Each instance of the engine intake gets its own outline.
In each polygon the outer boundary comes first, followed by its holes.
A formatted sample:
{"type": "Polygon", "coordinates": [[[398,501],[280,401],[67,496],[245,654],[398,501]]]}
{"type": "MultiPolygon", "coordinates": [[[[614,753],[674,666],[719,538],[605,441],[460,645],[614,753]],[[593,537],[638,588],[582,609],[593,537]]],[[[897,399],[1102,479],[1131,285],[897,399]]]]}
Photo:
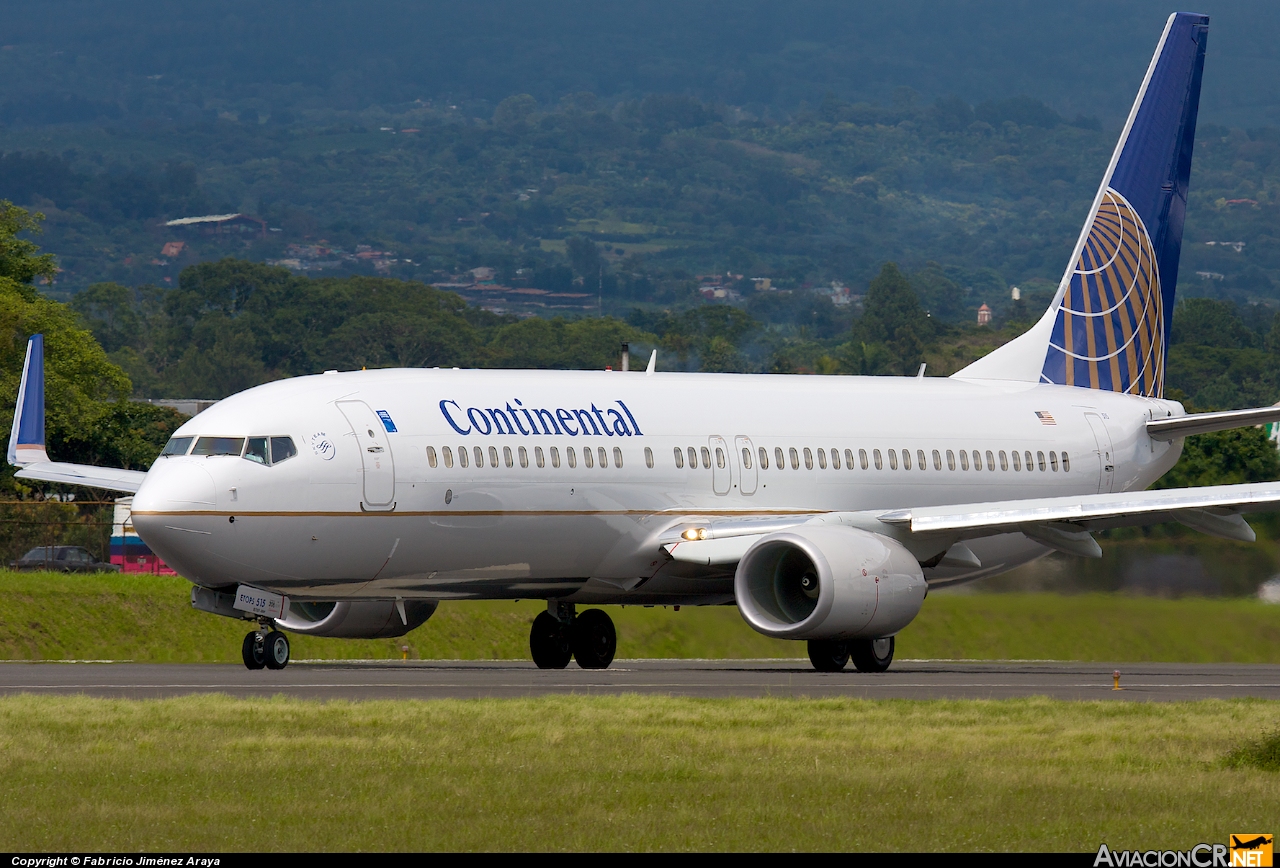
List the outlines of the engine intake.
{"type": "Polygon", "coordinates": [[[919,613],[927,587],[920,564],[903,546],[888,537],[845,526],[807,525],[766,536],[753,545],[739,561],[734,583],[736,602],[745,620],[757,631],[773,637],[792,639],[859,639],[891,636],[907,625],[919,613]]]}

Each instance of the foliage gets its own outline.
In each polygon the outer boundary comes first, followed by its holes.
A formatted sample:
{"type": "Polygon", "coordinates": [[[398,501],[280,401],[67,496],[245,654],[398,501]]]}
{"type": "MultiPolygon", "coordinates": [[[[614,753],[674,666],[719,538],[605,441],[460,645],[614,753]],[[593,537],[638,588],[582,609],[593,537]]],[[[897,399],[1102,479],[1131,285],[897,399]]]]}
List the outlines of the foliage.
{"type": "Polygon", "coordinates": [[[50,279],[55,275],[56,268],[52,254],[37,254],[38,247],[34,242],[17,237],[22,232],[39,232],[44,215],[39,213],[31,214],[7,200],[0,199],[0,278],[4,278],[19,284],[28,284],[38,277],[50,279]]]}
{"type": "Polygon", "coordinates": [[[1280,478],[1280,453],[1262,428],[1249,427],[1198,435],[1187,438],[1178,464],[1156,483],[1155,488],[1178,488],[1196,486],[1272,481],[1280,478]]]}

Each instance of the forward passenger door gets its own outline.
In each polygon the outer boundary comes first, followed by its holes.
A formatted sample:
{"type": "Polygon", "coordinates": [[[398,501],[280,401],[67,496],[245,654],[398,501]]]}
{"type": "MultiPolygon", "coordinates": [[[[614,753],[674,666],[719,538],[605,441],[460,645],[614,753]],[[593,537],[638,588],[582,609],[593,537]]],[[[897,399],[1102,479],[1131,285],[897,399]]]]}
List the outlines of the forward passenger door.
{"type": "Polygon", "coordinates": [[[338,401],[337,406],[350,424],[361,458],[363,470],[363,506],[372,509],[388,509],[394,507],[395,483],[394,466],[389,437],[382,421],[365,402],[356,400],[338,401]]]}

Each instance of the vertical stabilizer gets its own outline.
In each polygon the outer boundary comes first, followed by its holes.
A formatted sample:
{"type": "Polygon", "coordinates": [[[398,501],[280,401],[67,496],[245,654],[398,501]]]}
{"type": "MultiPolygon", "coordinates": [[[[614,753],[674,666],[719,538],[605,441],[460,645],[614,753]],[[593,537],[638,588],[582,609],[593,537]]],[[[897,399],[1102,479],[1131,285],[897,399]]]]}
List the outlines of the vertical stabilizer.
{"type": "Polygon", "coordinates": [[[44,372],[43,359],[43,335],[37,334],[30,337],[21,378],[7,455],[8,463],[19,467],[49,461],[45,446],[44,372]]]}
{"type": "Polygon", "coordinates": [[[957,373],[956,377],[1036,381],[1149,396],[1163,396],[1166,349],[1171,326],[1208,27],[1207,15],[1177,12],[1169,18],[1053,302],[1040,321],[1025,334],[957,373]]]}

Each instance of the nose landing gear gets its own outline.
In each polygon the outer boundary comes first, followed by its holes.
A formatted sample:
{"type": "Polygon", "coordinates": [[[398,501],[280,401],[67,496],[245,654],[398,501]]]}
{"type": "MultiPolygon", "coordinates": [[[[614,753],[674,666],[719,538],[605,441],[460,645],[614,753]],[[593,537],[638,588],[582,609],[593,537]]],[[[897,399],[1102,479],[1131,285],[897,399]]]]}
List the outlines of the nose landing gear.
{"type": "Polygon", "coordinates": [[[533,660],[539,669],[564,669],[572,657],[582,669],[606,669],[612,663],[616,650],[616,631],[610,617],[601,609],[590,609],[576,616],[574,604],[554,601],[548,601],[548,610],[539,614],[534,620],[530,634],[530,649],[533,660]]]}
{"type": "Polygon", "coordinates": [[[262,624],[262,629],[248,633],[242,644],[242,659],[247,669],[254,670],[264,669],[280,670],[286,667],[290,659],[290,642],[284,633],[274,629],[272,624],[262,624]]]}

